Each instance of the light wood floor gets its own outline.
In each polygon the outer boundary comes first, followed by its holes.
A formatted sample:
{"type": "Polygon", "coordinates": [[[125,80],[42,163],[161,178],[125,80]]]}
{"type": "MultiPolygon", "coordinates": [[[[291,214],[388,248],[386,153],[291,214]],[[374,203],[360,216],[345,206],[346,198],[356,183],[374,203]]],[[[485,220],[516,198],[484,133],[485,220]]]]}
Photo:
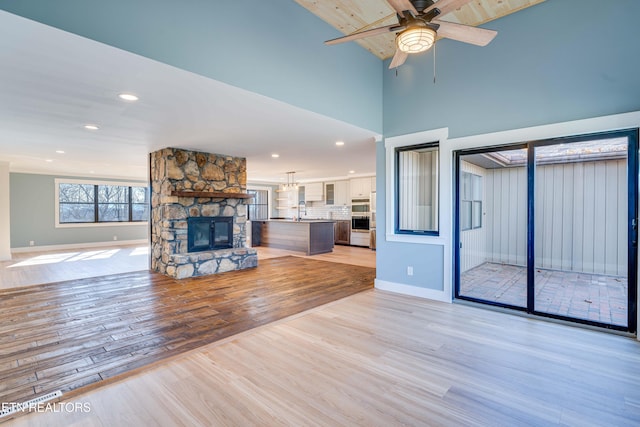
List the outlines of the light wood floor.
{"type": "Polygon", "coordinates": [[[335,245],[333,252],[329,253],[307,256],[304,253],[280,249],[264,247],[257,247],[259,259],[266,259],[274,257],[279,257],[287,255],[298,256],[300,257],[348,264],[374,268],[376,267],[376,252],[370,249],[362,247],[335,245]]]}
{"type": "Polygon", "coordinates": [[[13,253],[11,261],[0,261],[0,290],[17,287],[71,280],[137,271],[149,269],[149,253],[147,245],[115,245],[102,248],[90,248],[22,253],[13,253]]]}
{"type": "MultiPolygon", "coordinates": [[[[148,245],[117,245],[112,247],[79,249],[24,253],[14,253],[12,261],[0,261],[0,290],[31,285],[49,283],[137,271],[147,270],[149,265],[148,254],[148,245]]],[[[332,253],[316,255],[307,257],[304,253],[278,249],[258,247],[258,259],[265,259],[290,255],[375,268],[375,251],[365,248],[336,245],[332,253]]]]}
{"type": "Polygon", "coordinates": [[[83,405],[89,412],[51,412],[26,415],[9,424],[13,426],[413,426],[640,426],[640,343],[629,338],[454,304],[433,302],[372,289],[304,313],[201,348],[125,380],[73,398],[70,402],[83,405]]]}

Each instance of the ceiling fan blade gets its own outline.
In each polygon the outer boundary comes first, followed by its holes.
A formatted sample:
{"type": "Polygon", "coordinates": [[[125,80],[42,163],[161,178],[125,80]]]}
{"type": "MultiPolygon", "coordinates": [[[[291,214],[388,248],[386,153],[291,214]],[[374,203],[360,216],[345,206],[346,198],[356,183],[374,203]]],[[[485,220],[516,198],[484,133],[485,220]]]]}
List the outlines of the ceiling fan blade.
{"type": "Polygon", "coordinates": [[[446,15],[446,14],[455,10],[471,2],[473,0],[438,0],[435,4],[425,9],[424,14],[436,8],[440,9],[440,16],[446,15]]]}
{"type": "Polygon", "coordinates": [[[372,36],[399,30],[405,27],[399,27],[398,24],[393,24],[387,26],[364,31],[355,33],[342,37],[341,37],[323,42],[327,45],[333,45],[354,40],[372,36]]]}
{"type": "Polygon", "coordinates": [[[408,56],[408,53],[404,52],[397,48],[394,56],[389,66],[389,69],[392,69],[401,66],[406,60],[408,56]]]}
{"type": "Polygon", "coordinates": [[[390,6],[396,11],[398,15],[403,16],[403,11],[408,10],[412,12],[415,16],[419,14],[413,5],[409,0],[387,0],[390,6]]]}
{"type": "Polygon", "coordinates": [[[440,26],[437,31],[438,36],[455,40],[480,46],[486,46],[497,35],[497,31],[443,21],[438,20],[434,20],[431,22],[440,26]]]}

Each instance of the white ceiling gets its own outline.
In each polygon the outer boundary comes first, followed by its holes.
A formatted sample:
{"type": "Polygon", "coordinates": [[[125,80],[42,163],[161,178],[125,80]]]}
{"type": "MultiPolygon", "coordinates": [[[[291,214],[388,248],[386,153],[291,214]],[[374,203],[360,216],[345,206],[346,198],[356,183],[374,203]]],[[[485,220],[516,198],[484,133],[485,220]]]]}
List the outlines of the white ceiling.
{"type": "Polygon", "coordinates": [[[246,157],[249,181],[276,182],[286,180],[286,171],[295,171],[297,180],[346,177],[352,169],[356,176],[375,173],[375,133],[201,76],[4,12],[0,12],[0,160],[10,162],[10,171],[66,175],[146,179],[148,153],[164,147],[176,147],[246,157]],[[121,92],[135,93],[141,99],[133,104],[122,101],[116,96],[121,92]],[[97,124],[101,130],[91,131],[84,129],[84,124],[97,124]],[[337,139],[346,142],[342,148],[335,147],[337,139]],[[281,155],[276,160],[270,156],[273,152],[281,155]]]}

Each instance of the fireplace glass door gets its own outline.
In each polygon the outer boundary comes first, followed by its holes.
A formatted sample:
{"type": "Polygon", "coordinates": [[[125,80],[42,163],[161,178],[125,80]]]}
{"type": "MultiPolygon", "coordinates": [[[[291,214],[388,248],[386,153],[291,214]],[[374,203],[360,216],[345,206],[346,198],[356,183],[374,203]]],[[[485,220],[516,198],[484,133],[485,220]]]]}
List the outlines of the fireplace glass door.
{"type": "Polygon", "coordinates": [[[229,239],[230,231],[231,224],[227,221],[221,221],[215,223],[213,230],[214,238],[214,247],[224,247],[231,244],[229,239]]]}
{"type": "Polygon", "coordinates": [[[188,227],[188,252],[194,252],[218,249],[233,248],[233,217],[228,217],[220,216],[218,217],[197,217],[189,218],[187,223],[188,227]]]}
{"type": "Polygon", "coordinates": [[[210,237],[211,233],[210,229],[211,225],[209,222],[200,221],[193,224],[193,244],[194,250],[198,250],[201,248],[200,250],[204,250],[209,249],[210,245],[210,237]]]}

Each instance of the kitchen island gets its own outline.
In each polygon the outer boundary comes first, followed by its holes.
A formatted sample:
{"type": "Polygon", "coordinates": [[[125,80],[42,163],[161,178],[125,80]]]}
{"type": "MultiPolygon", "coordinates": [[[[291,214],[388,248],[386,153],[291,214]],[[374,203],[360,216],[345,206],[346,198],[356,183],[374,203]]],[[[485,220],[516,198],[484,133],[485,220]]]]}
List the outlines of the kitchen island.
{"type": "Polygon", "coordinates": [[[299,221],[291,220],[269,220],[262,221],[261,244],[263,246],[304,252],[307,255],[314,255],[333,251],[334,243],[334,221],[328,220],[303,220],[299,221]]]}

